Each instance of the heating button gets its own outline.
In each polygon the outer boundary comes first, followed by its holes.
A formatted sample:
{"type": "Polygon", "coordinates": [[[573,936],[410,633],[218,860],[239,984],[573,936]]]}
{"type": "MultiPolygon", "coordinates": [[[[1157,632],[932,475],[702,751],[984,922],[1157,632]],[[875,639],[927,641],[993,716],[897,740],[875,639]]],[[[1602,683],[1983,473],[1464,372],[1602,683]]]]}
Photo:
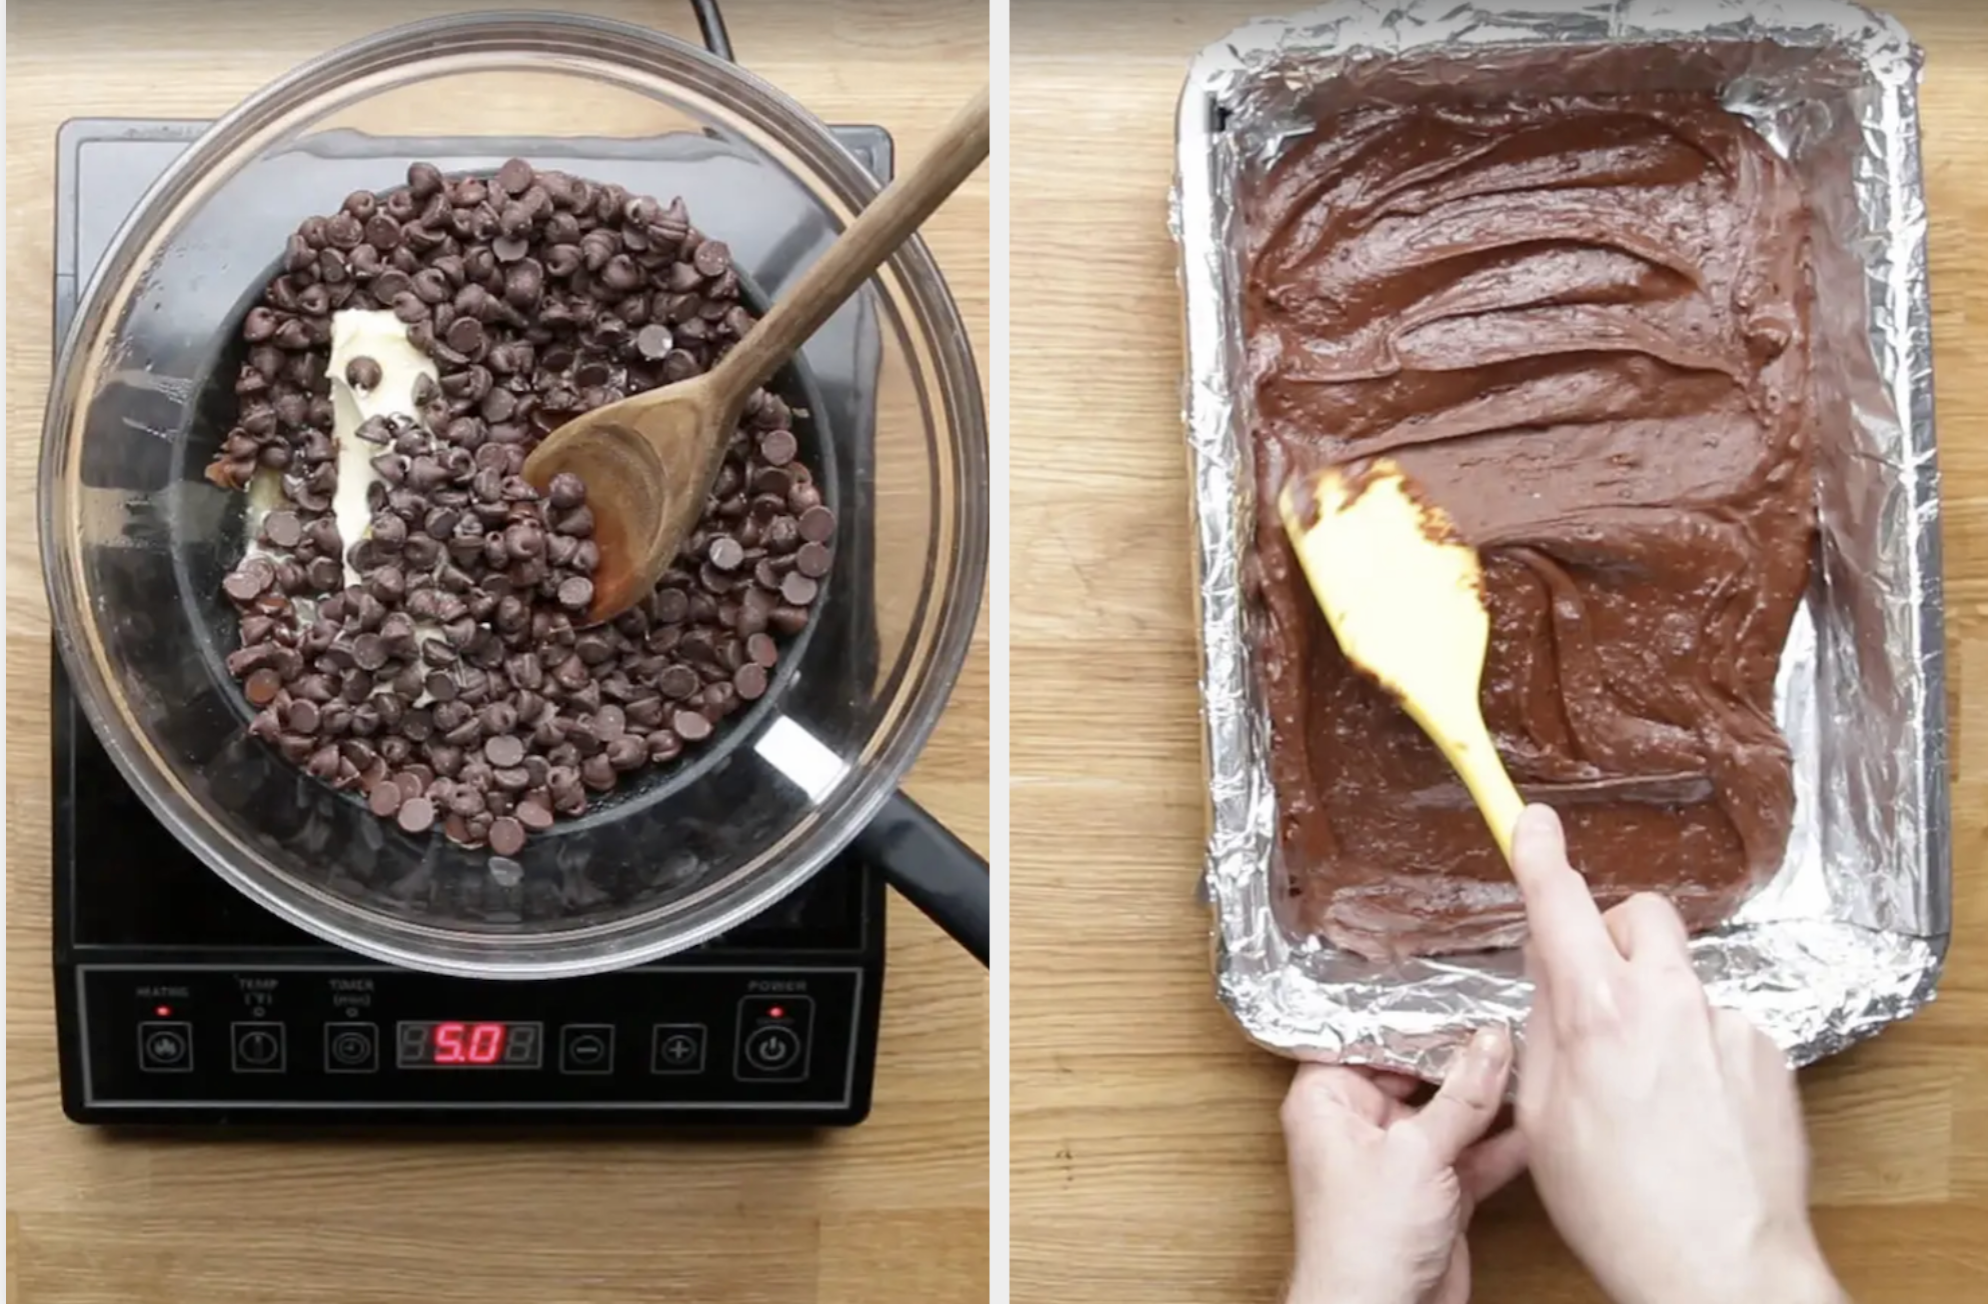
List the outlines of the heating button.
{"type": "Polygon", "coordinates": [[[138,1033],[141,1071],[149,1073],[176,1073],[191,1072],[193,1067],[191,1025],[183,1021],[148,1021],[139,1024],[138,1033]]]}

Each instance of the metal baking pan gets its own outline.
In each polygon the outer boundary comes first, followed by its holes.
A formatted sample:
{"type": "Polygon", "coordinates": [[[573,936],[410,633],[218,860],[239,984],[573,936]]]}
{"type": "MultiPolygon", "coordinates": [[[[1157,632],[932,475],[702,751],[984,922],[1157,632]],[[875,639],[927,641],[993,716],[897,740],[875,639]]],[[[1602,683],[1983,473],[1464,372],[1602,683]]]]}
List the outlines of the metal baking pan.
{"type": "Polygon", "coordinates": [[[1803,178],[1814,215],[1818,548],[1812,588],[1783,653],[1776,714],[1795,754],[1796,823],[1782,867],[1725,925],[1693,940],[1695,961],[1716,1002],[1751,1014],[1799,1064],[1825,1057],[1932,1000],[1949,932],[1951,878],[1937,476],[1917,89],[1922,56],[1896,21],[1839,0],[1713,0],[1693,6],[1609,0],[1500,12],[1451,0],[1348,1],[1297,16],[1249,23],[1203,51],[1192,64],[1180,102],[1173,228],[1180,249],[1186,332],[1185,412],[1191,473],[1211,828],[1202,891],[1212,910],[1217,995],[1251,1039],[1276,1052],[1439,1076],[1469,1030],[1489,1021],[1521,1022],[1530,997],[1516,949],[1383,963],[1364,960],[1297,932],[1280,916],[1275,797],[1267,767],[1268,725],[1257,688],[1245,578],[1254,515],[1251,410],[1241,310],[1241,197],[1289,139],[1314,127],[1319,109],[1433,96],[1489,96],[1516,85],[1537,94],[1710,90],[1751,123],[1803,178]]]}

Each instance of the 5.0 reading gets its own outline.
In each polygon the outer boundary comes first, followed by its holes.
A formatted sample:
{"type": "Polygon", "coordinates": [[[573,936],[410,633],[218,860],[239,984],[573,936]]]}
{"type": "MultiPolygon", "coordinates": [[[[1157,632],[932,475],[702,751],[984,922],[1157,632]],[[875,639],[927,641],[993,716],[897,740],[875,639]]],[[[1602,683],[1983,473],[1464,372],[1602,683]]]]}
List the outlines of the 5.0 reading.
{"type": "Polygon", "coordinates": [[[397,1025],[397,1065],[402,1068],[455,1067],[539,1068],[542,1061],[542,1024],[535,1022],[403,1021],[397,1025]]]}

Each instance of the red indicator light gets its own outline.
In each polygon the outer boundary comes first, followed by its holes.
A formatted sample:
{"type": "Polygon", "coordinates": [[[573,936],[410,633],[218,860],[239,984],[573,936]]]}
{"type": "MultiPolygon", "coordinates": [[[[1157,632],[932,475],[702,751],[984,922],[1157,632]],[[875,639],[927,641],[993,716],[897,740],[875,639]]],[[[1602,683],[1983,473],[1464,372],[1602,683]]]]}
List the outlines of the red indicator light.
{"type": "Polygon", "coordinates": [[[173,1012],[171,1007],[167,1005],[160,1005],[155,1008],[155,1016],[161,1018],[167,1018],[171,1016],[173,1012]]]}
{"type": "Polygon", "coordinates": [[[784,1017],[784,1007],[775,1006],[770,1008],[769,1013],[769,1017],[776,1019],[784,1017]]]}

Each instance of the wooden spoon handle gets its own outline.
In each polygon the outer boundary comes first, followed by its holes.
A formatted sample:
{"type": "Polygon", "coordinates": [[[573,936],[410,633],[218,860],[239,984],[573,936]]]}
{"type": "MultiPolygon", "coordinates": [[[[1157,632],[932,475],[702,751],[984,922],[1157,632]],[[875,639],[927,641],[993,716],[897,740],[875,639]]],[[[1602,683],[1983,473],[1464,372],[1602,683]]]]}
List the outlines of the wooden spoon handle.
{"type": "Polygon", "coordinates": [[[765,382],[876,270],[989,155],[989,88],[983,86],[976,97],[945,127],[929,155],[914,170],[893,182],[851,222],[842,235],[804,274],[792,291],[776,303],[731,351],[712,376],[716,388],[728,398],[741,399],[754,387],[765,382]]]}

